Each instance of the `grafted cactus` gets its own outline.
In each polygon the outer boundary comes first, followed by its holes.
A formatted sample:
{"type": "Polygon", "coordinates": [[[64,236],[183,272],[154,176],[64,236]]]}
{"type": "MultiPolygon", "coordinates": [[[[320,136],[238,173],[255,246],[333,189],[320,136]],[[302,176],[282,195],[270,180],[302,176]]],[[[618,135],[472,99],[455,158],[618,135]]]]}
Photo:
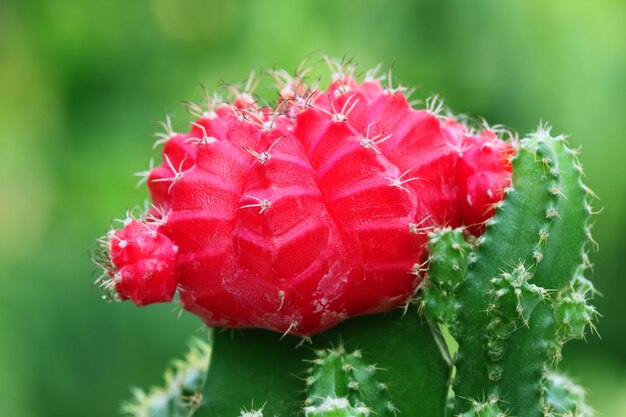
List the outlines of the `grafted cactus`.
{"type": "Polygon", "coordinates": [[[587,301],[595,291],[584,275],[589,268],[591,193],[581,180],[582,168],[563,136],[552,137],[545,125],[521,140],[499,127],[473,126],[443,110],[440,100],[430,99],[425,109],[413,109],[403,88],[370,72],[360,82],[352,63],[327,59],[333,76],[325,92],[304,79],[309,70],[300,68],[293,77],[284,71],[271,71],[280,93],[275,107],[259,105],[252,95],[253,78],[242,88],[230,85],[231,101],[207,95],[204,105],[187,104],[196,119],[189,134],[174,133],[168,118],[163,137],[163,164],[144,173],[153,202],[143,215],[128,215],[121,230],[111,230],[102,241],[98,262],[106,270],[98,281],[110,299],[129,299],[138,305],[170,301],[177,293],[184,307],[213,328],[210,347],[195,348],[190,360],[179,363],[177,374],[166,377],[166,387],[141,394],[125,410],[137,416],[259,417],[301,415],[307,417],[419,416],[423,417],[592,416],[581,388],[555,371],[564,342],[583,337],[597,314],[587,301]],[[458,351],[453,353],[441,334],[447,332],[458,342],[458,351]]]}

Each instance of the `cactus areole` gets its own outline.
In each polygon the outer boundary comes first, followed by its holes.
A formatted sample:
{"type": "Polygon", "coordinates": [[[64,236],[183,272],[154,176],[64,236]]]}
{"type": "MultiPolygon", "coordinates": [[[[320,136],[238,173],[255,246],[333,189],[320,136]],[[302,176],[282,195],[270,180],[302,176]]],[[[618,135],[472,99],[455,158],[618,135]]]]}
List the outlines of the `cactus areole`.
{"type": "Polygon", "coordinates": [[[153,204],[140,216],[129,215],[121,229],[111,231],[102,240],[102,263],[107,269],[100,282],[115,298],[141,305],[170,301],[177,292],[184,308],[201,317],[209,326],[263,328],[296,335],[309,335],[323,331],[350,317],[387,311],[406,303],[416,291],[427,256],[427,233],[437,226],[465,227],[466,233],[480,234],[511,179],[510,157],[515,153],[511,143],[501,140],[496,128],[470,128],[454,116],[443,114],[440,101],[433,99],[422,110],[411,107],[404,89],[371,73],[358,80],[351,65],[331,64],[332,80],[325,90],[306,83],[303,70],[292,76],[282,71],[271,72],[279,92],[276,106],[261,105],[251,94],[251,81],[243,89],[232,87],[231,100],[207,96],[204,105],[187,104],[195,118],[188,133],[175,133],[168,121],[162,143],[162,164],[144,173],[153,204]]]}

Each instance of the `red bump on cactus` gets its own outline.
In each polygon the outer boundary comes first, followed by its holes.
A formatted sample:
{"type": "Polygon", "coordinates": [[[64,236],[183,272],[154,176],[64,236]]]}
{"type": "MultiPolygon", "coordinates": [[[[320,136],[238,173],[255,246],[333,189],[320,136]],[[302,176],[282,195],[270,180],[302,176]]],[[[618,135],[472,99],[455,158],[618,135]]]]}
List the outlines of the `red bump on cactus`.
{"type": "Polygon", "coordinates": [[[512,167],[509,159],[515,154],[511,143],[500,140],[493,129],[487,128],[480,132],[469,133],[466,127],[452,118],[443,122],[445,132],[450,144],[459,150],[459,156],[456,169],[460,214],[469,231],[474,234],[481,234],[485,228],[485,221],[494,214],[493,205],[503,198],[503,190],[510,184],[512,167]]]}
{"type": "Polygon", "coordinates": [[[110,240],[110,256],[117,294],[140,305],[170,300],[176,287],[185,308],[201,317],[208,325],[223,327],[257,327],[306,336],[331,327],[349,317],[387,311],[409,300],[420,280],[419,266],[426,258],[426,234],[422,232],[435,225],[478,225],[489,217],[489,207],[502,196],[502,189],[510,182],[510,169],[506,162],[512,148],[489,131],[471,134],[455,119],[438,117],[438,109],[414,110],[400,87],[385,87],[371,74],[362,83],[353,78],[354,67],[335,65],[331,84],[324,93],[304,83],[302,73],[291,78],[285,71],[274,71],[280,95],[276,109],[258,105],[247,90],[236,91],[232,103],[212,101],[207,111],[194,112],[198,117],[188,134],[174,134],[168,122],[164,136],[163,163],[150,172],[147,183],[155,208],[150,212],[151,222],[131,221],[110,240]]]}
{"type": "Polygon", "coordinates": [[[130,299],[135,304],[141,306],[159,302],[171,301],[175,293],[177,284],[176,257],[178,248],[167,236],[160,232],[156,225],[129,219],[122,230],[111,231],[109,244],[110,250],[110,258],[116,272],[111,278],[117,293],[122,300],[130,299]]]}

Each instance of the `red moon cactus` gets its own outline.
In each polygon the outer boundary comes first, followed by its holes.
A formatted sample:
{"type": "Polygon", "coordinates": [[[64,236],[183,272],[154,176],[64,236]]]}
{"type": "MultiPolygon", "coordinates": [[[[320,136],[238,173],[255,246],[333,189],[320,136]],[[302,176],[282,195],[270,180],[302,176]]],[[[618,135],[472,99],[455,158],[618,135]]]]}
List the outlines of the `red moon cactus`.
{"type": "Polygon", "coordinates": [[[513,152],[511,144],[500,140],[493,130],[472,131],[451,116],[441,116],[436,106],[420,110],[410,107],[402,87],[385,86],[371,75],[358,82],[351,67],[335,65],[333,80],[325,92],[306,85],[301,76],[290,77],[283,72],[274,72],[280,96],[275,109],[259,105],[247,91],[236,91],[232,102],[208,101],[206,111],[192,104],[196,118],[190,133],[172,133],[170,128],[163,140],[163,163],[149,172],[146,179],[154,205],[143,218],[128,220],[123,229],[112,231],[105,243],[107,270],[104,286],[139,305],[171,300],[177,290],[184,308],[201,317],[208,325],[222,327],[258,327],[305,336],[325,330],[350,317],[387,311],[408,301],[420,281],[421,264],[426,260],[426,230],[435,225],[466,226],[477,234],[510,180],[511,170],[508,161],[513,152]]]}

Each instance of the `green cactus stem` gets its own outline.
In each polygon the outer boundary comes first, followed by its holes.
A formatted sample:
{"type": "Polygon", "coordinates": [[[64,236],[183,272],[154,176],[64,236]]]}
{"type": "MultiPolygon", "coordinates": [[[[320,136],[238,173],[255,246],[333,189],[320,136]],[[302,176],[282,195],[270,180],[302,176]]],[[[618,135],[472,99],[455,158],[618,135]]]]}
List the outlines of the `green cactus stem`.
{"type": "MultiPolygon", "coordinates": [[[[490,398],[513,415],[524,417],[543,417],[545,371],[559,361],[561,345],[571,339],[583,337],[586,326],[592,322],[596,310],[586,304],[586,298],[594,293],[591,284],[582,276],[588,263],[586,244],[590,237],[588,221],[591,210],[587,200],[589,192],[581,180],[581,170],[574,152],[568,148],[563,137],[551,137],[548,130],[542,129],[520,142],[516,156],[512,159],[513,169],[512,186],[505,191],[506,199],[496,205],[496,214],[489,220],[486,233],[477,240],[474,252],[468,253],[463,261],[469,263],[466,274],[455,287],[433,287],[432,283],[447,280],[446,269],[439,267],[428,271],[430,285],[424,289],[421,303],[434,319],[449,326],[452,334],[459,344],[454,385],[456,413],[472,408],[467,399],[490,398]]],[[[430,236],[431,260],[446,259],[450,268],[460,263],[450,255],[451,245],[440,243],[459,239],[460,231],[446,229],[433,232],[430,236]]]]}
{"type": "MultiPolygon", "coordinates": [[[[275,333],[259,330],[217,332],[214,336],[212,364],[204,391],[203,406],[195,415],[205,417],[228,417],[236,415],[242,406],[264,405],[263,411],[265,415],[291,416],[321,405],[343,404],[350,385],[357,389],[353,394],[359,393],[365,406],[377,412],[394,408],[406,415],[412,415],[418,412],[424,417],[442,417],[447,397],[450,366],[442,357],[441,350],[428,325],[412,308],[405,314],[399,309],[386,314],[356,318],[305,341],[292,335],[281,338],[275,333]],[[343,371],[333,373],[333,364],[351,365],[354,373],[346,376],[343,371]],[[378,369],[367,384],[364,372],[378,369]],[[323,370],[315,368],[320,359],[328,365],[323,370]],[[339,357],[333,356],[332,352],[351,352],[339,357]],[[390,391],[380,390],[381,384],[388,386],[390,391]],[[333,374],[337,379],[330,384],[333,374]],[[357,378],[351,382],[347,376],[357,378]],[[316,375],[315,384],[310,383],[316,375]]],[[[358,412],[357,395],[348,396],[348,404],[358,412]]],[[[347,407],[336,412],[349,412],[347,407]]]]}

